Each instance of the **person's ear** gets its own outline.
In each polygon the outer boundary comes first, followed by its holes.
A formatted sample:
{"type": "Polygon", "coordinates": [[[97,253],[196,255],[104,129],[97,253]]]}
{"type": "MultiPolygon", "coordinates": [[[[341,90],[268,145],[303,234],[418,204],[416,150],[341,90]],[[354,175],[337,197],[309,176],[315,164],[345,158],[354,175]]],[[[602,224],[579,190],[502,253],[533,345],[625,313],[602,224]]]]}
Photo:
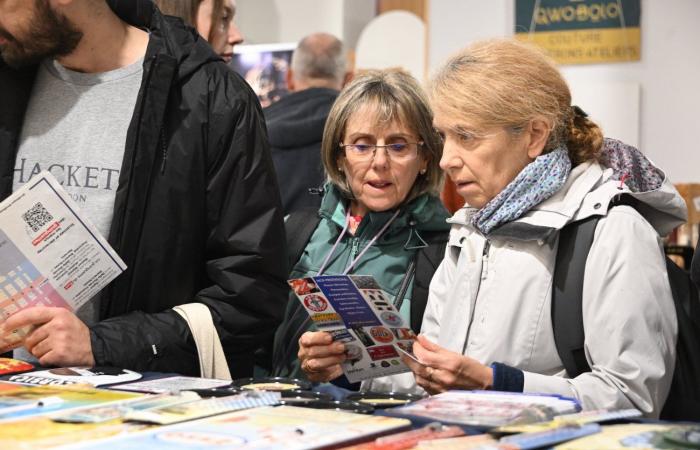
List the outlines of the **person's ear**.
{"type": "Polygon", "coordinates": [[[285,79],[287,88],[290,92],[294,92],[295,85],[294,87],[294,85],[293,72],[291,68],[289,68],[286,73],[285,79]]]}
{"type": "Polygon", "coordinates": [[[534,160],[536,157],[541,155],[548,140],[551,130],[551,124],[543,118],[536,118],[531,120],[527,126],[525,132],[528,138],[526,142],[527,152],[528,157],[534,160]]]}
{"type": "Polygon", "coordinates": [[[341,87],[343,87],[347,85],[354,77],[354,73],[351,71],[349,71],[345,73],[342,85],[341,87]]]}

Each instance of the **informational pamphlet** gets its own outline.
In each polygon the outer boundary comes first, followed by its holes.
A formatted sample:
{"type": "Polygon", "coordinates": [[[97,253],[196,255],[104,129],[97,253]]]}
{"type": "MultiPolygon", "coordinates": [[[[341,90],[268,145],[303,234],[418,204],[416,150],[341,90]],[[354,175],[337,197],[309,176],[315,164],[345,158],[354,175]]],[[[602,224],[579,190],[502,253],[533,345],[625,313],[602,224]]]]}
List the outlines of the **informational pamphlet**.
{"type": "Polygon", "coordinates": [[[288,282],[319,330],[329,332],[335,341],[345,343],[347,359],[342,365],[343,371],[350,382],[354,382],[399,373],[408,372],[409,368],[401,361],[399,348],[411,353],[416,336],[394,306],[386,292],[382,290],[372,276],[358,275],[340,275],[336,276],[322,276],[288,280],[288,282]]]}
{"type": "Polygon", "coordinates": [[[166,377],[152,379],[130,383],[121,384],[112,388],[118,390],[142,392],[155,393],[173,393],[195,389],[209,389],[218,387],[229,386],[231,381],[216,379],[182,376],[170,376],[166,377]]]}
{"type": "Polygon", "coordinates": [[[7,380],[16,383],[35,385],[59,385],[82,384],[89,384],[93,386],[101,386],[132,381],[141,378],[141,374],[130,370],[110,367],[60,367],[44,370],[24,373],[7,377],[7,380]]]}
{"type": "MultiPolygon", "coordinates": [[[[92,225],[78,213],[77,207],[53,176],[48,172],[41,172],[0,204],[0,319],[4,319],[21,309],[33,306],[45,306],[62,307],[74,310],[80,307],[126,269],[125,264],[92,225]]],[[[0,337],[0,348],[17,344],[29,329],[21,329],[4,338],[0,337]]]]}
{"type": "Polygon", "coordinates": [[[126,414],[125,419],[130,420],[164,425],[177,423],[201,418],[240,410],[279,404],[280,394],[276,392],[252,391],[245,391],[231,396],[209,398],[188,402],[143,410],[134,410],[126,414]]]}
{"type": "Polygon", "coordinates": [[[485,429],[517,423],[521,424],[538,422],[550,420],[559,415],[576,413],[580,411],[581,407],[575,399],[556,395],[538,394],[513,393],[490,391],[469,391],[451,390],[417,401],[405,406],[383,410],[381,414],[397,417],[404,417],[412,419],[428,419],[456,425],[481,427],[485,429]]]}
{"type": "Polygon", "coordinates": [[[143,394],[130,393],[98,389],[80,385],[66,386],[29,386],[0,381],[0,422],[22,418],[59,412],[81,407],[85,408],[141,398],[143,394]]]}
{"type": "Polygon", "coordinates": [[[156,450],[165,449],[202,449],[207,448],[271,450],[280,449],[293,450],[329,448],[338,448],[342,444],[349,444],[378,435],[407,429],[412,424],[408,420],[327,410],[319,410],[290,406],[261,407],[173,425],[158,427],[134,434],[106,440],[77,442],[68,448],[75,449],[117,449],[121,450],[142,449],[156,450]]]}

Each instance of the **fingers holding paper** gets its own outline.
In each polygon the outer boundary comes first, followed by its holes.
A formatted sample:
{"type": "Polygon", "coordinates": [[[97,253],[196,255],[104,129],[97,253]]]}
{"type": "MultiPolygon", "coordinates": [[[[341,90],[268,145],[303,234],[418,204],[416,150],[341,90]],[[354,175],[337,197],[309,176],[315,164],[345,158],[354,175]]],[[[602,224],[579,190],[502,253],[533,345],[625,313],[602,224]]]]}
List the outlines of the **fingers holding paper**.
{"type": "Polygon", "coordinates": [[[89,329],[74,313],[64,308],[48,307],[33,307],[19,311],[8,318],[3,325],[2,337],[7,336],[14,330],[28,326],[32,326],[32,330],[24,337],[23,344],[27,350],[38,359],[41,365],[50,366],[94,366],[89,329]]]}
{"type": "Polygon", "coordinates": [[[299,338],[299,349],[298,356],[301,364],[301,368],[305,373],[309,380],[315,382],[324,382],[332,380],[342,375],[342,369],[340,364],[346,360],[345,347],[342,343],[333,341],[331,335],[326,332],[306,332],[299,338]]]}
{"type": "Polygon", "coordinates": [[[403,360],[414,373],[417,384],[431,394],[435,394],[453,389],[489,389],[493,383],[493,372],[491,368],[482,364],[473,358],[450,351],[430,341],[424,335],[419,335],[413,346],[413,351],[416,361],[407,356],[402,356],[403,360]]]}

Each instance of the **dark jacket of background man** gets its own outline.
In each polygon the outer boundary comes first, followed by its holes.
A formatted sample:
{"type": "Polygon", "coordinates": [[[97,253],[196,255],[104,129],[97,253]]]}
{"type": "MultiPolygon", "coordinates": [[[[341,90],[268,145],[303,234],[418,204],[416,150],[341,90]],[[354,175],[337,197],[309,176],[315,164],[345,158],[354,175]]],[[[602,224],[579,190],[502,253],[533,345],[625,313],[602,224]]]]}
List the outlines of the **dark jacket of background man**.
{"type": "Polygon", "coordinates": [[[287,76],[287,86],[291,93],[264,109],[264,113],[270,140],[272,157],[280,186],[282,203],[285,215],[304,207],[320,208],[321,196],[310,194],[309,189],[318,188],[323,184],[325,177],[321,160],[321,144],[325,123],[330,110],[340,90],[349,76],[346,70],[346,56],[342,42],[332,35],[325,33],[314,33],[303,38],[295,49],[287,76]]]}
{"type": "MultiPolygon", "coordinates": [[[[269,156],[265,129],[257,99],[244,81],[230,70],[193,30],[185,28],[179,20],[162,16],[148,0],[110,0],[110,5],[123,20],[150,31],[150,39],[144,62],[144,76],[127,136],[109,241],[129,268],[106,288],[99,322],[90,329],[95,364],[198,375],[197,353],[189,328],[182,318],[170,308],[181,303],[200,302],[210,307],[233,377],[252,374],[252,350],[271,337],[284,309],[286,264],[284,233],[277,185],[269,156]]],[[[0,61],[0,200],[11,194],[18,140],[36,68],[17,71],[0,61]]]]}
{"type": "Polygon", "coordinates": [[[331,107],[338,95],[339,91],[326,88],[309,88],[286,96],[263,110],[268,128],[272,157],[281,189],[280,193],[285,215],[304,207],[312,206],[316,208],[320,206],[321,196],[310,194],[308,189],[322,186],[325,176],[320,157],[320,149],[324,126],[331,107]]]}

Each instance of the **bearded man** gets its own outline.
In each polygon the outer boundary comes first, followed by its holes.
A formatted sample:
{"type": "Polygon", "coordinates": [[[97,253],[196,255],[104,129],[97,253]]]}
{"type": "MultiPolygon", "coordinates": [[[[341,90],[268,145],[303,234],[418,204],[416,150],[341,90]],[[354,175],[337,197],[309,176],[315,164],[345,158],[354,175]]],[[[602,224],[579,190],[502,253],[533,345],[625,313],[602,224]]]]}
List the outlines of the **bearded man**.
{"type": "Polygon", "coordinates": [[[188,323],[172,307],[186,303],[199,302],[208,307],[234,377],[251,375],[254,349],[269,341],[280,317],[286,296],[283,224],[277,184],[271,162],[263,119],[256,97],[241,78],[234,74],[197,33],[174,18],[165,17],[147,0],[0,0],[0,201],[43,169],[51,171],[125,262],[129,268],[93,300],[75,313],[59,308],[37,307],[24,309],[1,323],[0,336],[26,325],[35,326],[22,345],[42,365],[118,366],[132,369],[199,374],[197,351],[188,323]]]}

